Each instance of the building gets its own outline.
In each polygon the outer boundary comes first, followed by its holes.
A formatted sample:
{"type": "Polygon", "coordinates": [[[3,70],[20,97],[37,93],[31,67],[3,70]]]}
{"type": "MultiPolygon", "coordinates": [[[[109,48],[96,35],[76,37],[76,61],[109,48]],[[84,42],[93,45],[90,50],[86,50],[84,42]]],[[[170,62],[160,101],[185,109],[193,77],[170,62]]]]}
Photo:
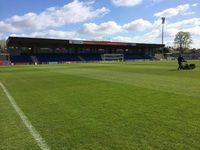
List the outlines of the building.
{"type": "Polygon", "coordinates": [[[68,40],[58,39],[34,38],[20,37],[9,37],[7,40],[8,51],[10,55],[10,61],[14,63],[52,63],[59,62],[57,63],[66,62],[92,61],[101,61],[103,55],[107,54],[109,57],[116,58],[123,55],[125,61],[126,60],[149,59],[153,59],[155,51],[161,50],[161,48],[165,46],[161,44],[130,43],[119,42],[101,41],[68,40]]]}

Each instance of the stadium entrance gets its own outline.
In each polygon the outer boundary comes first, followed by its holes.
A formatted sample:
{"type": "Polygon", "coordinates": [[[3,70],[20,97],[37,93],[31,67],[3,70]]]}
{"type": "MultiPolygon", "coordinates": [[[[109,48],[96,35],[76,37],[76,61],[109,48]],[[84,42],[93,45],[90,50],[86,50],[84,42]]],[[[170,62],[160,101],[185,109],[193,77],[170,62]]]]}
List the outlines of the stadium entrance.
{"type": "Polygon", "coordinates": [[[15,37],[9,37],[7,41],[7,45],[10,56],[10,61],[13,63],[59,63],[72,62],[91,61],[114,60],[118,59],[123,61],[134,60],[138,60],[153,59],[155,54],[154,52],[165,46],[161,44],[156,44],[134,43],[115,42],[105,41],[93,41],[71,40],[51,39],[37,38],[15,37]]]}

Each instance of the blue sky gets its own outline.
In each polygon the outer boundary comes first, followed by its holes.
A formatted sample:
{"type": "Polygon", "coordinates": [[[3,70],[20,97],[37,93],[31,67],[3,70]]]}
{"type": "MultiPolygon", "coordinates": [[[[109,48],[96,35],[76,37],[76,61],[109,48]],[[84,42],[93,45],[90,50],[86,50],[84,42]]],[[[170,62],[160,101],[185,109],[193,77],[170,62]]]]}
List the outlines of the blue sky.
{"type": "Polygon", "coordinates": [[[193,43],[192,47],[200,48],[200,4],[198,0],[182,0],[178,1],[172,0],[0,0],[0,39],[10,36],[40,37],[47,38],[72,39],[104,40],[130,42],[161,43],[161,17],[166,17],[165,34],[165,44],[172,46],[175,34],[179,31],[186,31],[191,33],[193,39],[193,43]]]}

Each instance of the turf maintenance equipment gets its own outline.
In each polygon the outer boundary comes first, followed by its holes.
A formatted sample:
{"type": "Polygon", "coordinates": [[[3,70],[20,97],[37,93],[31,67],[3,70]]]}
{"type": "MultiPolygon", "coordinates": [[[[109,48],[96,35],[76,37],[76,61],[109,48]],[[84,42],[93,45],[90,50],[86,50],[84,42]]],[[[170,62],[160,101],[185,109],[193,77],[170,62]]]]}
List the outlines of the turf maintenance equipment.
{"type": "Polygon", "coordinates": [[[188,64],[186,60],[184,63],[180,68],[182,70],[191,70],[196,68],[196,65],[194,64],[188,64]]]}

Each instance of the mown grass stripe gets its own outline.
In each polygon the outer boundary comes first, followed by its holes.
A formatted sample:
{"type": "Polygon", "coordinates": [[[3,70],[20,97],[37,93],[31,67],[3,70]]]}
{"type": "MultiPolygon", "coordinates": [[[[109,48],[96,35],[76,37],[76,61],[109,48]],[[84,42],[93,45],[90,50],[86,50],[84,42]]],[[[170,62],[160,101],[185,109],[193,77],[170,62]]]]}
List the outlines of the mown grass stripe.
{"type": "Polygon", "coordinates": [[[41,136],[39,133],[31,123],[29,120],[20,108],[15,101],[15,100],[11,95],[7,89],[1,81],[0,84],[0,85],[4,92],[8,98],[11,104],[17,113],[20,117],[24,124],[28,129],[31,134],[40,148],[42,150],[50,150],[50,148],[45,141],[41,136]]]}
{"type": "Polygon", "coordinates": [[[199,92],[200,82],[198,79],[194,78],[182,78],[173,76],[150,74],[146,73],[128,72],[114,71],[98,69],[78,68],[79,69],[74,68],[76,69],[64,70],[49,70],[50,72],[54,72],[64,74],[82,77],[104,81],[112,82],[116,83],[125,84],[131,85],[143,88],[151,89],[156,90],[163,92],[167,92],[177,94],[186,95],[184,96],[200,97],[199,92]]]}

